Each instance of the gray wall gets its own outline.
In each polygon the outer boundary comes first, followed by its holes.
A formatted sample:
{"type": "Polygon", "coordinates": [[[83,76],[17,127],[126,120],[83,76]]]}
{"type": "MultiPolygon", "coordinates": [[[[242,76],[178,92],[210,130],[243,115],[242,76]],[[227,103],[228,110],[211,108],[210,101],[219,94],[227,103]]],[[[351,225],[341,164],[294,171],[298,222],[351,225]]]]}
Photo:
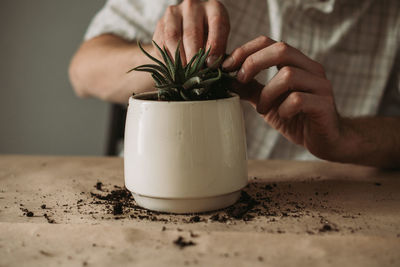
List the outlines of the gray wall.
{"type": "Polygon", "coordinates": [[[105,0],[92,0],[88,1],[80,0],[57,1],[51,0],[1,0],[0,5],[0,111],[0,153],[92,155],[104,154],[109,105],[100,101],[91,99],[79,99],[75,96],[68,79],[68,65],[73,54],[82,40],[83,35],[92,17],[104,4],[105,0]]]}

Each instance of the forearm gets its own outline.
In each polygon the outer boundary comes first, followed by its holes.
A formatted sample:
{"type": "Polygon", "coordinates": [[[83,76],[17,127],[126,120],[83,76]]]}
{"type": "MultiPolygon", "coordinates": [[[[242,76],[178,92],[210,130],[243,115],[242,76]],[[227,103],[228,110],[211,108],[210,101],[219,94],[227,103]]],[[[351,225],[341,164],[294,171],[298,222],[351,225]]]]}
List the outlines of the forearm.
{"type": "Polygon", "coordinates": [[[363,118],[341,118],[341,140],[331,160],[347,163],[352,163],[372,166],[386,168],[400,168],[400,117],[367,117],[363,118]]]}
{"type": "Polygon", "coordinates": [[[114,35],[102,35],[83,43],[73,58],[70,65],[69,72],[71,82],[77,95],[84,97],[95,97],[107,101],[118,103],[127,103],[129,96],[133,93],[138,93],[151,90],[154,86],[152,79],[145,73],[136,72],[126,73],[129,69],[139,65],[148,63],[148,59],[140,51],[135,42],[128,42],[114,35]]]}

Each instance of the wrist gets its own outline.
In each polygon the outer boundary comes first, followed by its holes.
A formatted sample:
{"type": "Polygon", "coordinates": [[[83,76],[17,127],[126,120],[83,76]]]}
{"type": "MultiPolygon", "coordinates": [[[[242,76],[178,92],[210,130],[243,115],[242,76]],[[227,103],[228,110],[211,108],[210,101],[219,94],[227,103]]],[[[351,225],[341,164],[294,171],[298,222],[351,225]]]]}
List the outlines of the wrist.
{"type": "Polygon", "coordinates": [[[340,137],[333,149],[329,160],[345,163],[349,163],[388,168],[398,168],[400,163],[399,159],[400,151],[400,139],[396,129],[400,129],[400,122],[399,118],[381,117],[365,117],[361,118],[340,118],[340,137]]]}
{"type": "Polygon", "coordinates": [[[338,122],[339,137],[338,138],[331,147],[331,150],[327,159],[332,161],[344,163],[358,163],[361,156],[363,155],[359,155],[365,153],[361,147],[365,147],[365,141],[362,136],[357,129],[354,124],[354,120],[351,118],[339,117],[338,122]]]}

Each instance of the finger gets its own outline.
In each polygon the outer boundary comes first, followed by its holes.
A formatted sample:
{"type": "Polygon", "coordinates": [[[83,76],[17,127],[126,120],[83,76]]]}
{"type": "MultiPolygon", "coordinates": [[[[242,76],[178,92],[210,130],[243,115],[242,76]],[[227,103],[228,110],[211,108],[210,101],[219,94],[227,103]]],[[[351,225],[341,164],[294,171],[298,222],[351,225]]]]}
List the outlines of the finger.
{"type": "Polygon", "coordinates": [[[288,96],[281,104],[278,109],[278,113],[281,118],[288,119],[292,118],[298,114],[303,113],[315,120],[320,121],[324,121],[324,117],[331,111],[326,108],[332,106],[328,103],[332,101],[332,98],[324,96],[319,96],[307,93],[301,92],[291,92],[288,96]]]}
{"type": "Polygon", "coordinates": [[[265,85],[260,95],[259,101],[257,105],[257,111],[262,114],[266,114],[276,101],[281,95],[295,91],[300,91],[322,96],[332,96],[332,91],[331,86],[328,80],[321,78],[321,77],[298,68],[285,66],[271,79],[269,83],[265,85]]]}
{"type": "Polygon", "coordinates": [[[185,0],[182,5],[183,25],[183,43],[184,49],[186,56],[186,62],[190,61],[190,60],[198,51],[198,50],[204,46],[204,24],[205,16],[203,8],[197,1],[185,0]]]}
{"type": "Polygon", "coordinates": [[[314,61],[306,56],[298,50],[282,42],[277,42],[258,51],[247,57],[240,69],[238,73],[238,80],[243,83],[247,82],[254,78],[259,72],[270,67],[275,66],[292,66],[303,69],[310,72],[325,78],[325,73],[322,65],[314,61]]]}
{"type": "Polygon", "coordinates": [[[233,71],[238,69],[243,63],[247,57],[256,52],[274,43],[275,43],[275,41],[265,36],[259,36],[259,37],[249,42],[234,50],[230,56],[223,62],[222,66],[225,70],[229,71],[233,71]]]}
{"type": "Polygon", "coordinates": [[[207,62],[208,65],[213,64],[218,57],[225,54],[230,27],[229,18],[228,13],[225,8],[221,3],[216,0],[211,0],[206,3],[205,7],[206,9],[206,16],[208,28],[208,32],[206,44],[206,47],[211,49],[207,62]]]}
{"type": "MultiPolygon", "coordinates": [[[[178,6],[169,6],[166,11],[163,20],[163,42],[168,52],[172,58],[174,58],[176,49],[180,40],[182,39],[182,17],[180,9],[178,6]]],[[[185,58],[184,49],[181,44],[180,50],[181,54],[181,58],[185,58]]]]}

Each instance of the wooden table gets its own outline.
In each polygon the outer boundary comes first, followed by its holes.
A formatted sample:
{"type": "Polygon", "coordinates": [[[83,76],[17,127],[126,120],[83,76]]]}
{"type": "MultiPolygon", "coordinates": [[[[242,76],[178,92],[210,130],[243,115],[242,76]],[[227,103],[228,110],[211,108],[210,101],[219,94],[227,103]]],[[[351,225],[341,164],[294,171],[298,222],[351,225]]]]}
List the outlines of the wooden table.
{"type": "Polygon", "coordinates": [[[227,216],[226,210],[197,216],[157,214],[138,209],[125,207],[124,214],[113,215],[113,204],[105,203],[97,197],[109,194],[111,190],[120,190],[123,185],[123,162],[121,158],[92,157],[15,156],[2,155],[0,161],[0,266],[115,266],[119,265],[150,266],[400,266],[400,172],[376,170],[372,168],[321,162],[267,161],[249,161],[249,187],[245,190],[257,202],[247,214],[239,219],[227,216]],[[101,191],[96,188],[97,182],[102,182],[101,191]],[[179,246],[174,243],[187,244],[191,246],[179,246]]]}

